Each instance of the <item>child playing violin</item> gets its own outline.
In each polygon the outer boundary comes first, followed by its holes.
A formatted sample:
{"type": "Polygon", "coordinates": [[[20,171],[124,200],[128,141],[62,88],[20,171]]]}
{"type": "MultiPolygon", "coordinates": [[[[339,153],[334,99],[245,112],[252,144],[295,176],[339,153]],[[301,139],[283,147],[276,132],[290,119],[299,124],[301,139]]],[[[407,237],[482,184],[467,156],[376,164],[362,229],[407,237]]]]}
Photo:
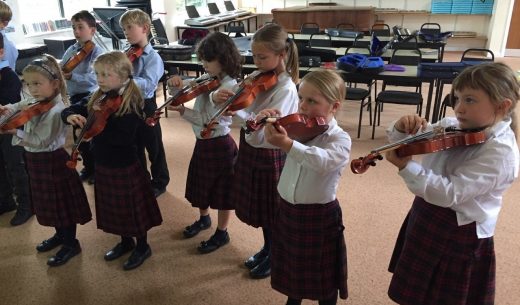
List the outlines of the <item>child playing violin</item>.
{"type": "MultiPolygon", "coordinates": [[[[87,102],[90,94],[97,89],[96,79],[92,65],[94,61],[102,52],[101,48],[93,43],[92,40],[96,30],[96,20],[88,11],[82,10],[71,17],[73,32],[77,42],[69,47],[65,52],[62,59],[62,67],[67,67],[72,62],[79,61],[71,72],[64,72],[64,76],[67,81],[67,89],[71,103],[76,104],[83,100],[87,102]],[[77,54],[82,57],[82,59],[77,58],[77,54]]],[[[89,184],[93,184],[94,164],[89,142],[83,142],[80,148],[84,167],[80,173],[80,178],[84,181],[88,181],[89,184]]],[[[74,139],[76,139],[76,133],[73,133],[74,139]]]]}
{"type": "Polygon", "coordinates": [[[503,63],[488,63],[467,68],[454,81],[452,87],[455,99],[454,111],[456,118],[446,118],[432,125],[416,115],[403,116],[387,129],[389,139],[393,141],[439,126],[443,127],[454,126],[462,131],[467,130],[483,129],[487,140],[481,144],[455,148],[425,155],[420,163],[409,157],[398,157],[395,151],[386,152],[386,158],[399,169],[398,173],[416,197],[400,231],[388,269],[393,274],[388,293],[391,299],[400,304],[493,304],[495,291],[495,260],[493,236],[504,193],[518,176],[519,162],[519,152],[516,140],[516,121],[515,108],[520,97],[519,86],[514,72],[503,63]]]}
{"type": "Polygon", "coordinates": [[[76,224],[84,224],[91,220],[91,212],[83,186],[77,172],[72,169],[67,168],[65,164],[69,157],[64,148],[67,130],[65,125],[60,119],[60,113],[65,108],[66,86],[59,66],[56,60],[50,55],[45,55],[41,58],[34,60],[23,69],[23,76],[32,97],[15,104],[0,106],[0,113],[4,114],[16,111],[23,111],[27,107],[34,104],[41,106],[50,104],[51,108],[47,111],[32,117],[24,124],[23,129],[14,129],[6,131],[13,136],[12,143],[24,147],[27,171],[29,176],[32,209],[41,225],[54,227],[57,232],[54,236],[38,244],[36,248],[39,253],[49,251],[62,244],[62,248],[46,262],[50,266],[57,266],[65,264],[68,260],[81,252],[80,242],[76,239],[76,224]]]}
{"type": "MultiPolygon", "coordinates": [[[[11,219],[10,224],[14,226],[23,224],[34,214],[31,212],[28,177],[23,158],[23,146],[12,146],[12,134],[0,134],[0,215],[11,211],[16,210],[15,216],[11,219]],[[15,200],[13,195],[17,196],[15,200]]],[[[19,102],[21,98],[20,94],[22,88],[22,84],[18,76],[10,67],[8,61],[4,59],[5,50],[4,47],[4,37],[0,34],[0,105],[19,102]]]]}
{"type": "MultiPolygon", "coordinates": [[[[212,91],[197,96],[193,109],[185,108],[183,104],[169,109],[178,110],[182,117],[192,123],[193,130],[197,139],[190,163],[186,185],[185,197],[193,206],[199,208],[200,218],[182,232],[187,239],[196,235],[202,230],[209,228],[211,224],[211,219],[209,213],[209,207],[218,210],[218,225],[216,230],[209,240],[201,242],[198,251],[202,253],[209,253],[228,243],[229,239],[227,228],[231,211],[235,208],[229,197],[229,191],[231,187],[234,161],[238,152],[236,144],[230,134],[231,117],[223,116],[219,120],[209,139],[205,139],[200,135],[205,123],[218,110],[213,101],[212,91]]],[[[197,54],[209,76],[215,76],[220,82],[220,88],[233,88],[241,70],[241,57],[235,45],[229,36],[216,32],[205,37],[199,44],[197,48],[197,54]]],[[[168,80],[169,85],[175,88],[181,88],[187,85],[190,80],[183,80],[177,75],[168,80]]],[[[172,95],[176,93],[172,90],[172,95]]]]}
{"type": "MultiPolygon", "coordinates": [[[[328,70],[318,70],[305,75],[299,86],[299,113],[305,115],[310,119],[323,117],[329,126],[326,131],[304,143],[291,139],[283,126],[277,123],[268,123],[265,128],[251,134],[252,138],[260,140],[265,136],[265,140],[285,152],[287,156],[277,188],[282,200],[272,228],[273,235],[271,284],[274,289],[288,296],[287,305],[301,304],[302,299],[319,300],[320,305],[336,304],[338,295],[343,299],[347,299],[347,259],[341,208],[336,197],[336,192],[341,174],[347,163],[350,155],[351,141],[350,136],[338,126],[334,116],[345,96],[345,81],[335,72],[328,70]]],[[[266,116],[275,116],[281,113],[276,109],[266,109],[257,114],[259,118],[266,116]]]]}
{"type": "MultiPolygon", "coordinates": [[[[275,146],[264,141],[252,144],[245,135],[245,130],[241,128],[241,132],[238,157],[236,162],[234,182],[232,190],[232,199],[235,205],[235,211],[238,218],[242,221],[254,227],[262,227],[264,238],[264,245],[261,250],[246,260],[245,264],[247,268],[251,269],[250,274],[252,278],[264,278],[270,275],[271,230],[275,213],[278,209],[280,202],[276,187],[285,159],[285,153],[275,146]]],[[[280,26],[276,24],[269,24],[258,30],[252,38],[252,50],[254,62],[260,72],[267,72],[274,71],[277,76],[277,84],[270,89],[259,93],[251,105],[245,109],[237,111],[236,115],[245,120],[264,109],[270,108],[279,109],[281,116],[296,112],[298,97],[295,83],[298,79],[298,57],[297,48],[294,42],[288,39],[287,32],[280,26]]],[[[234,94],[232,90],[220,89],[213,94],[214,100],[225,100],[234,94]]]]}
{"type": "MultiPolygon", "coordinates": [[[[134,80],[140,89],[144,99],[144,112],[146,116],[152,115],[157,108],[155,92],[159,81],[164,74],[164,65],[162,60],[158,53],[154,50],[148,40],[148,36],[150,32],[151,22],[150,16],[146,13],[139,9],[132,9],[125,12],[121,17],[120,24],[128,41],[132,45],[131,49],[140,50],[131,56],[134,72],[134,80]]],[[[145,153],[145,148],[150,162],[151,182],[156,198],[165,192],[170,179],[169,174],[162,137],[161,127],[159,122],[152,127],[147,125],[143,122],[138,131],[139,140],[138,147],[139,158],[144,168],[147,169],[145,153]]]]}
{"type": "Polygon", "coordinates": [[[151,254],[151,249],[147,242],[147,230],[162,223],[162,217],[148,178],[138,160],[136,147],[137,137],[137,129],[144,116],[142,111],[143,100],[137,85],[132,79],[132,65],[125,54],[118,51],[101,54],[94,63],[94,69],[97,77],[99,88],[92,96],[87,107],[79,104],[73,105],[62,112],[62,119],[69,124],[85,128],[86,118],[96,111],[109,111],[103,108],[103,96],[111,96],[116,91],[115,97],[121,99],[121,104],[113,114],[109,115],[104,128],[92,140],[95,163],[95,198],[97,227],[103,231],[121,236],[121,242],[105,254],[104,259],[108,261],[114,260],[133,250],[132,254],[123,265],[124,270],[130,270],[139,267],[151,254]],[[136,237],[137,245],[132,238],[136,237]]]}

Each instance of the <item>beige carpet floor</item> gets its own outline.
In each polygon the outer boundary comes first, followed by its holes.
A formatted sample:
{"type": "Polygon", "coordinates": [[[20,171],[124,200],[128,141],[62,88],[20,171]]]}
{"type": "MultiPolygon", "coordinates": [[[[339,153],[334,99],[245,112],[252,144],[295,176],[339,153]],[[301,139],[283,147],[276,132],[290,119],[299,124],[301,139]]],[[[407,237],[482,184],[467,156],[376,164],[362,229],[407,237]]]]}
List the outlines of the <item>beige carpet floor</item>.
{"type": "MultiPolygon", "coordinates": [[[[40,226],[34,218],[20,227],[11,227],[9,223],[12,213],[0,217],[0,305],[32,304],[44,305],[89,304],[111,305],[146,304],[218,305],[223,304],[284,304],[285,297],[271,289],[269,280],[251,280],[242,262],[262,246],[261,231],[243,224],[233,215],[229,228],[231,243],[213,253],[205,255],[197,254],[196,246],[213,233],[215,226],[188,241],[181,236],[183,228],[194,221],[199,213],[184,200],[185,180],[189,161],[195,140],[189,124],[172,112],[169,117],[161,119],[171,178],[167,192],[158,199],[164,220],[163,224],[149,231],[149,241],[154,254],[140,268],[127,272],[122,270],[123,258],[109,263],[103,260],[103,254],[118,241],[117,237],[97,230],[94,220],[78,228],[78,237],[84,251],[64,266],[50,269],[45,262],[52,253],[36,253],[35,245],[54,233],[52,228],[40,226]]],[[[399,228],[411,204],[412,196],[396,173],[396,169],[386,161],[382,161],[363,175],[355,175],[345,168],[338,193],[338,198],[343,209],[348,255],[349,279],[349,299],[338,304],[364,305],[393,304],[386,295],[390,277],[387,267],[399,228]]],[[[520,303],[520,244],[519,207],[520,185],[518,180],[504,197],[504,204],[496,231],[497,279],[496,305],[512,305],[520,303]]],[[[381,127],[376,127],[376,140],[371,140],[367,114],[364,119],[361,138],[355,139],[359,104],[347,100],[338,116],[339,123],[353,136],[352,158],[366,155],[371,149],[385,144],[384,126],[401,114],[413,112],[413,108],[387,105],[382,115],[381,127]]],[[[92,209],[94,214],[93,187],[85,184],[92,209]]],[[[520,69],[520,59],[505,60],[516,70],[520,69]]],[[[448,54],[445,61],[459,60],[460,53],[448,54]]],[[[238,125],[232,129],[233,136],[238,140],[238,125]]],[[[211,214],[216,224],[216,213],[212,210],[211,214]]],[[[314,304],[308,300],[303,304],[314,304]]]]}

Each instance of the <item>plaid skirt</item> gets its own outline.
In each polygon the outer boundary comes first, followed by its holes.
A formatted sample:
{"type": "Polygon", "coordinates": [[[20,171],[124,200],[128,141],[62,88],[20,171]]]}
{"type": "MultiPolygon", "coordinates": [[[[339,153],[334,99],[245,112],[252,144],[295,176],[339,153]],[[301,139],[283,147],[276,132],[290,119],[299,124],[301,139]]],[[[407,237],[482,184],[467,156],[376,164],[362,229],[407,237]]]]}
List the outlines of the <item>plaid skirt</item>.
{"type": "Polygon", "coordinates": [[[271,283],[272,288],[291,298],[298,299],[325,300],[333,298],[338,294],[343,299],[348,298],[347,283],[347,257],[345,240],[343,234],[344,228],[342,220],[342,212],[337,200],[324,204],[291,204],[282,200],[279,211],[275,219],[272,237],[271,283]]]}
{"type": "Polygon", "coordinates": [[[191,160],[189,166],[186,187],[185,197],[193,206],[202,209],[206,209],[209,207],[220,210],[233,210],[234,206],[230,199],[230,188],[232,184],[233,168],[238,151],[237,147],[233,139],[230,135],[205,140],[197,139],[191,160]]]}
{"type": "Polygon", "coordinates": [[[129,237],[131,236],[140,237],[145,235],[149,229],[162,223],[162,216],[155,197],[153,193],[151,185],[142,166],[137,161],[133,164],[123,168],[107,168],[96,164],[95,169],[95,190],[97,227],[106,232],[129,237]]]}
{"type": "Polygon", "coordinates": [[[494,304],[495,286],[495,258],[493,238],[478,239],[476,233],[476,226],[475,222],[462,226],[458,226],[455,212],[451,209],[435,206],[426,202],[421,197],[416,197],[412,207],[400,231],[390,263],[389,270],[393,274],[388,293],[390,298],[400,304],[420,304],[471,305],[494,304]]]}
{"type": "Polygon", "coordinates": [[[240,140],[239,151],[235,168],[234,181],[232,189],[232,201],[235,205],[235,212],[238,218],[243,222],[254,227],[272,227],[275,213],[280,203],[280,197],[277,190],[277,185],[285,160],[286,156],[284,152],[278,149],[274,149],[254,148],[245,141],[245,133],[242,128],[240,136],[240,140]]]}
{"type": "Polygon", "coordinates": [[[74,224],[84,224],[91,220],[92,216],[86,194],[82,183],[76,170],[67,167],[66,163],[69,159],[68,153],[63,149],[59,149],[52,152],[25,152],[26,165],[29,177],[29,182],[31,197],[31,207],[39,223],[44,226],[49,226],[57,228],[70,226],[74,224]]]}

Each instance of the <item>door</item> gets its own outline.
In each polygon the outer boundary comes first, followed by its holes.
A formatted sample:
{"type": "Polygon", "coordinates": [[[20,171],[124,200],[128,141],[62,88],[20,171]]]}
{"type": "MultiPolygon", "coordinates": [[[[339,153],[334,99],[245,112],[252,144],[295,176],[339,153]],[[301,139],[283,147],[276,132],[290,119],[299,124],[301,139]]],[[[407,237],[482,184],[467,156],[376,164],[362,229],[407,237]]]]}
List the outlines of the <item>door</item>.
{"type": "Polygon", "coordinates": [[[517,34],[520,32],[520,1],[515,1],[514,4],[507,41],[505,53],[506,56],[513,56],[520,57],[520,35],[517,34]]]}

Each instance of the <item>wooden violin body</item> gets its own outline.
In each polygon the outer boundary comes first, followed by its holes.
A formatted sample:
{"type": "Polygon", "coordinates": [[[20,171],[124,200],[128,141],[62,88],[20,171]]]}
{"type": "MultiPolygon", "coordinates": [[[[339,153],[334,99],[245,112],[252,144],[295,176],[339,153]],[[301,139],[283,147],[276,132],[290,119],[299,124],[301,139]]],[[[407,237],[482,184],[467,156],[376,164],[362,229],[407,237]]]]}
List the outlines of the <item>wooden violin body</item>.
{"type": "Polygon", "coordinates": [[[142,47],[136,46],[132,46],[125,52],[130,61],[130,62],[134,62],[137,59],[143,54],[144,50],[142,47]]]}
{"type": "Polygon", "coordinates": [[[217,77],[204,78],[206,79],[197,80],[186,86],[173,96],[171,97],[162,105],[149,117],[146,118],[146,123],[150,126],[155,126],[160,118],[163,109],[171,105],[173,106],[177,106],[187,102],[195,98],[199,95],[206,92],[212,91],[220,86],[220,82],[217,77]]]}
{"type": "Polygon", "coordinates": [[[382,148],[374,150],[367,156],[352,160],[350,166],[353,173],[358,174],[366,172],[370,166],[375,166],[376,160],[383,160],[381,153],[386,151],[395,150],[398,157],[403,157],[422,154],[433,153],[456,147],[473,145],[482,143],[486,141],[486,134],[482,131],[454,131],[452,132],[447,132],[443,134],[434,136],[430,138],[422,138],[419,140],[406,143],[397,142],[397,143],[387,145],[382,148]]]}
{"type": "Polygon", "coordinates": [[[201,136],[204,138],[209,138],[213,129],[218,122],[218,120],[225,111],[235,111],[243,109],[249,106],[255,99],[257,95],[261,92],[269,90],[277,84],[277,75],[273,70],[268,72],[258,72],[251,75],[241,83],[236,94],[229,98],[217,112],[213,116],[208,123],[205,124],[205,128],[201,132],[201,136]]]}
{"type": "Polygon", "coordinates": [[[319,117],[309,118],[305,115],[296,113],[295,114],[291,114],[281,118],[264,118],[258,122],[252,120],[246,121],[247,132],[257,130],[266,123],[271,122],[277,125],[284,127],[289,137],[290,138],[299,142],[304,143],[323,133],[328,129],[329,125],[324,117],[319,117]]]}
{"type": "Polygon", "coordinates": [[[39,101],[29,104],[25,109],[19,110],[15,112],[5,119],[5,122],[0,125],[0,130],[5,131],[11,130],[19,127],[23,125],[35,116],[40,115],[48,111],[55,105],[52,101],[52,98],[47,100],[39,101]]]}
{"type": "Polygon", "coordinates": [[[82,142],[90,139],[102,132],[106,125],[108,119],[112,114],[118,110],[122,102],[122,96],[109,93],[102,95],[95,103],[101,108],[98,110],[90,110],[87,120],[80,132],[72,148],[71,155],[71,159],[65,164],[70,168],[75,168],[76,166],[79,155],[79,147],[82,142]]]}
{"type": "Polygon", "coordinates": [[[87,41],[83,47],[73,56],[63,65],[62,70],[65,73],[69,73],[73,71],[93,50],[95,46],[95,44],[91,41],[87,41]]]}

